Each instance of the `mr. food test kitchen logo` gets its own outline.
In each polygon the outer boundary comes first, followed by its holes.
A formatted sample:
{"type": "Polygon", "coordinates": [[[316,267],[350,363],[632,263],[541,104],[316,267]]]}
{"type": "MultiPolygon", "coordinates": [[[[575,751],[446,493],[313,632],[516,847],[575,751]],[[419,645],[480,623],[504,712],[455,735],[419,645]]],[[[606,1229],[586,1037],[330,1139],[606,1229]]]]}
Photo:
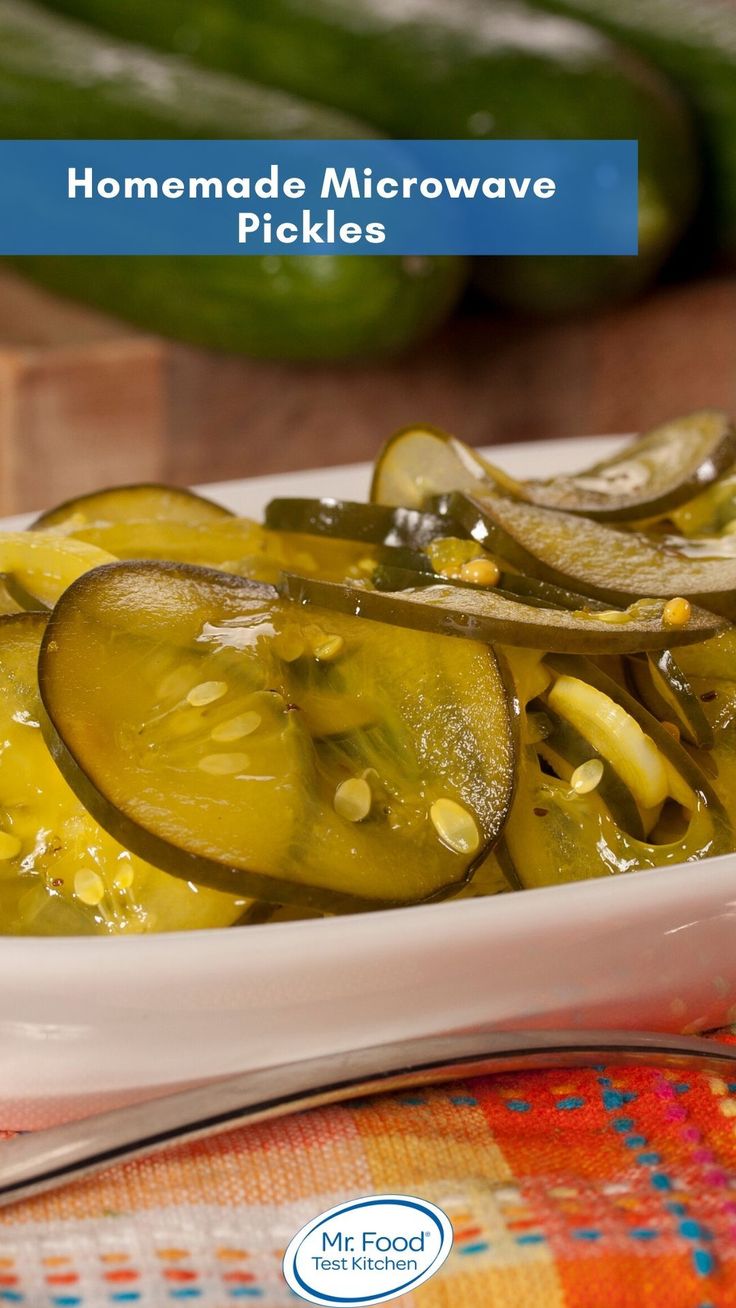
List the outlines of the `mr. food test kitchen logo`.
{"type": "Polygon", "coordinates": [[[355,1308],[387,1302],[417,1287],[435,1274],[447,1258],[453,1243],[453,1230],[446,1213],[428,1201],[408,1195],[380,1195],[349,1201],[322,1213],[298,1231],[291,1241],[284,1256],[283,1273],[290,1288],[302,1299],[317,1305],[350,1305],[355,1308]]]}

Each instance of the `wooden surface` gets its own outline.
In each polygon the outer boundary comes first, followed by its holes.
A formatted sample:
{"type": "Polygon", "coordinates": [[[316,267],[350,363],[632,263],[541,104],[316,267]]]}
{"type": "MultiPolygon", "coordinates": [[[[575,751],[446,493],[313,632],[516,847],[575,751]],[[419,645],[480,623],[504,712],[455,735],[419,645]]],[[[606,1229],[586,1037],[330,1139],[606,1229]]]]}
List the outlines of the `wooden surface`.
{"type": "Polygon", "coordinates": [[[367,366],[317,367],[259,363],[195,350],[148,337],[110,319],[54,299],[4,270],[0,276],[0,514],[38,508],[100,485],[156,478],[185,484],[369,458],[391,429],[421,419],[447,428],[474,444],[641,429],[693,408],[713,404],[736,412],[736,279],[663,290],[643,302],[595,320],[552,325],[521,323],[480,313],[459,318],[430,343],[400,361],[367,366]]]}

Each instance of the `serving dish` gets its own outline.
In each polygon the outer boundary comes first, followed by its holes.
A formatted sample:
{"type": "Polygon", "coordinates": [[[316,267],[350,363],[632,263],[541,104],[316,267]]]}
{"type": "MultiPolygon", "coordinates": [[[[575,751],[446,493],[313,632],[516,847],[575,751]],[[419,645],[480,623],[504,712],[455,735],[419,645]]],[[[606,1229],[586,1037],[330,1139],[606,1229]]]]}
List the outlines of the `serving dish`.
{"type": "MultiPolygon", "coordinates": [[[[482,1027],[629,1027],[693,1032],[736,1018],[736,977],[731,970],[733,921],[736,911],[736,855],[700,863],[494,898],[460,901],[324,920],[309,920],[223,930],[125,938],[3,938],[0,942],[0,1127],[27,1129],[243,1069],[421,1035],[482,1027]]],[[[358,465],[209,486],[206,493],[244,514],[260,515],[267,500],[278,495],[365,496],[369,469],[358,465]]],[[[577,440],[493,448],[493,459],[513,475],[545,475],[583,465],[614,450],[616,439],[577,440]]]]}

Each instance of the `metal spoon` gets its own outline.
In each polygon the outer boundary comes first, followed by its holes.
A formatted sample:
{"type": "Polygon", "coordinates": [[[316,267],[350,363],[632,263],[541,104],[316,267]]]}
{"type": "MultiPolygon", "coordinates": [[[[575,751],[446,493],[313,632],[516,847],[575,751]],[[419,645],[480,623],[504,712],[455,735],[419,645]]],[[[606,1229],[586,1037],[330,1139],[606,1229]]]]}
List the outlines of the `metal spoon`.
{"type": "Polygon", "coordinates": [[[0,1207],[79,1179],[124,1160],[256,1122],[272,1119],[297,1111],[383,1092],[439,1083],[482,1074],[568,1066],[594,1066],[602,1063],[645,1064],[654,1062],[733,1075],[736,1064],[736,1047],[713,1041],[655,1033],[556,1031],[482,1033],[425,1037],[256,1070],[16,1138],[0,1145],[0,1207]]]}

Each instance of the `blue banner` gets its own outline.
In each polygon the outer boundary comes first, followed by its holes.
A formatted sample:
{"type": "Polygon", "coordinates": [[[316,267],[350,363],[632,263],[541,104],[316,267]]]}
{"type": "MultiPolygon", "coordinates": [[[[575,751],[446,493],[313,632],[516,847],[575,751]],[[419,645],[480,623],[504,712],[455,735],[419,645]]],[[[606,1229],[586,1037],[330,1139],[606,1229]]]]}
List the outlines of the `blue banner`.
{"type": "Polygon", "coordinates": [[[216,140],[212,141],[0,140],[0,255],[300,254],[481,255],[636,255],[637,251],[637,142],[628,140],[572,141],[216,140]]]}

